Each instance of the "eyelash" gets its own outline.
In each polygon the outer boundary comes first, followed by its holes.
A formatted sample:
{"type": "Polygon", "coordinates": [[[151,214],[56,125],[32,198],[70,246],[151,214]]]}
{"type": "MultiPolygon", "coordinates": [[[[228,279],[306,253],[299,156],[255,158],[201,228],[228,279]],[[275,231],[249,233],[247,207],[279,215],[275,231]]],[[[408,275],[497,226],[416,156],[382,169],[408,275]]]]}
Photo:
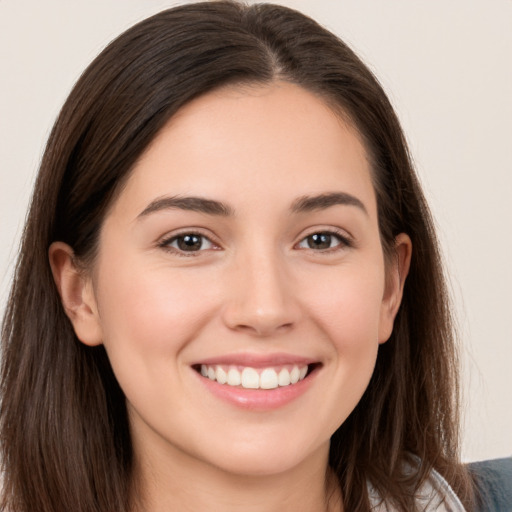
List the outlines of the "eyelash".
{"type": "MultiPolygon", "coordinates": [[[[219,246],[208,237],[202,233],[193,231],[189,231],[177,234],[162,240],[157,246],[180,257],[195,257],[205,250],[218,250],[219,246]],[[198,250],[187,251],[178,247],[172,247],[172,243],[179,243],[179,241],[188,237],[195,237],[200,239],[201,244],[198,250]],[[206,241],[210,246],[204,250],[203,246],[206,241]]],[[[299,241],[294,247],[300,250],[309,250],[316,253],[327,254],[331,254],[340,250],[354,247],[353,240],[344,233],[333,229],[314,231],[308,234],[299,241]],[[337,239],[338,243],[332,247],[317,249],[310,247],[300,247],[301,244],[308,243],[308,239],[315,236],[322,236],[329,237],[329,242],[332,242],[332,238],[337,239]]]]}

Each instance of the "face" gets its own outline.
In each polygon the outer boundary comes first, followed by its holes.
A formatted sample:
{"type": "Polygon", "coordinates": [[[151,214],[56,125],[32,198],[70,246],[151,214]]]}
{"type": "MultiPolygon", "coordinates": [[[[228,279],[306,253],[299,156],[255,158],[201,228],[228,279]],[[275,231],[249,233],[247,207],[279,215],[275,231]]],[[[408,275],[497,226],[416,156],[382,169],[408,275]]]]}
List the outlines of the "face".
{"type": "Polygon", "coordinates": [[[136,454],[167,454],[186,463],[207,465],[240,474],[270,474],[285,471],[320,456],[325,460],[331,435],[345,420],[361,398],[372,374],[379,344],[388,340],[399,299],[401,285],[387,275],[378,229],[376,202],[367,156],[358,134],[314,95],[293,84],[277,83],[262,87],[226,88],[206,95],[185,106],[160,133],[139,161],[103,223],[98,254],[85,295],[91,309],[87,321],[74,323],[79,339],[91,345],[103,342],[117,378],[126,395],[136,454]]]}

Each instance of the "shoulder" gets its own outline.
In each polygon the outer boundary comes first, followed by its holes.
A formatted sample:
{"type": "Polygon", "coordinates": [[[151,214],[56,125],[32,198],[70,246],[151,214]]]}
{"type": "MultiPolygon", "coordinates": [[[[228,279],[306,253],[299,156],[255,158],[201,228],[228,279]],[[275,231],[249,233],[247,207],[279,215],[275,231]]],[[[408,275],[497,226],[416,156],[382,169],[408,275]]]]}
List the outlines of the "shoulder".
{"type": "MultiPolygon", "coordinates": [[[[512,512],[512,457],[499,459],[477,462],[468,464],[468,468],[474,479],[479,497],[479,502],[474,512],[512,512]]],[[[416,495],[416,503],[419,509],[428,512],[466,512],[458,497],[445,479],[437,471],[432,470],[428,478],[422,485],[416,495]]],[[[372,486],[368,484],[372,512],[393,512],[393,507],[385,503],[372,486]]]]}
{"type": "Polygon", "coordinates": [[[480,503],[477,512],[512,512],[512,457],[471,463],[467,466],[475,480],[480,497],[480,503]]]}

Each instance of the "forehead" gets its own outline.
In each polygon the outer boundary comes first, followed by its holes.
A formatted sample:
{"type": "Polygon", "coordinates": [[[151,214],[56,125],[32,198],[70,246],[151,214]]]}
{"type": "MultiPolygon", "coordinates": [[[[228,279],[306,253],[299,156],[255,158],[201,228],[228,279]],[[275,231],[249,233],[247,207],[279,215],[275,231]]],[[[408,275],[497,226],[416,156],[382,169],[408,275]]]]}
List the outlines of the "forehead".
{"type": "Polygon", "coordinates": [[[213,91],[198,98],[183,107],[164,127],[137,162],[121,195],[132,206],[143,209],[146,203],[159,195],[168,194],[200,195],[217,198],[228,202],[244,201],[248,205],[263,197],[268,201],[291,201],[296,197],[321,193],[333,190],[357,194],[365,202],[374,203],[370,167],[365,149],[359,134],[322,99],[297,85],[285,82],[277,82],[268,85],[232,86],[213,91]]]}

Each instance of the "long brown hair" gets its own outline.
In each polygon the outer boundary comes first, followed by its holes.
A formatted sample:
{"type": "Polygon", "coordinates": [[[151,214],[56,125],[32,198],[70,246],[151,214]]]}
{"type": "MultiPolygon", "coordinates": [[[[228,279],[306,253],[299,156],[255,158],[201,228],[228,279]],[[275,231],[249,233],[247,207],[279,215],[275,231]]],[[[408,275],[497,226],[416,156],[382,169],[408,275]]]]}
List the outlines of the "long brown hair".
{"type": "Polygon", "coordinates": [[[397,117],[376,78],[342,41],[310,19],[294,10],[272,5],[247,6],[224,1],[192,4],[164,11],[134,26],[109,45],[84,72],[69,96],[50,135],[38,175],[2,329],[2,355],[0,428],[4,486],[0,510],[22,512],[129,512],[133,458],[125,400],[102,347],[89,348],[78,341],[62,307],[49,267],[47,252],[52,241],[60,240],[71,246],[77,259],[86,265],[94,259],[99,231],[107,210],[137,160],[171,116],[193,98],[226,84],[267,83],[278,79],[293,82],[321,96],[336,111],[350,120],[362,136],[371,159],[382,243],[387,255],[391,255],[396,234],[409,233],[414,249],[403,300],[391,339],[380,347],[374,375],[360,403],[331,439],[330,464],[341,487],[347,511],[369,510],[367,481],[400,510],[413,511],[413,494],[432,468],[442,473],[468,507],[473,493],[470,481],[458,460],[458,397],[457,360],[449,304],[433,223],[414,171],[397,117]],[[405,460],[413,467],[405,474],[405,460]]]}

